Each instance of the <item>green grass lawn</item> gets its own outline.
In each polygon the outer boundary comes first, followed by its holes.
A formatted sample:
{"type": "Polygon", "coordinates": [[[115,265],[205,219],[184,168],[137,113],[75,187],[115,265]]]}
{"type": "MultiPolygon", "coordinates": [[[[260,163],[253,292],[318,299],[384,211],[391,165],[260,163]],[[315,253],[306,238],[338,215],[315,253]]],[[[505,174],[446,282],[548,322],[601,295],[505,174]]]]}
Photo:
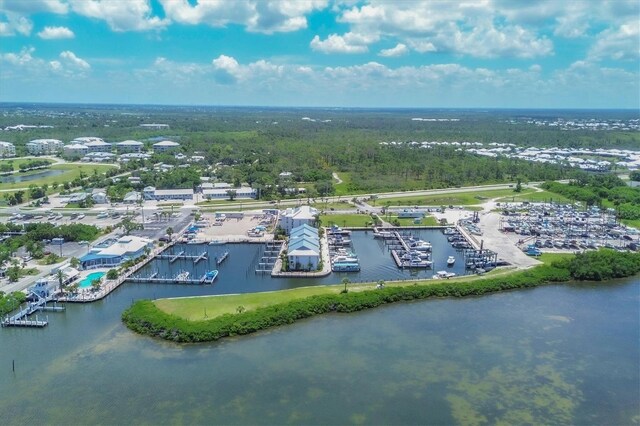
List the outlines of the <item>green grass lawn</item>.
{"type": "Polygon", "coordinates": [[[319,215],[323,226],[330,226],[331,224],[335,224],[342,227],[366,227],[368,222],[372,222],[371,216],[364,214],[327,214],[323,215],[319,215]]]}
{"type": "Polygon", "coordinates": [[[351,181],[351,177],[350,173],[342,172],[337,173],[338,177],[344,181],[340,184],[334,183],[335,195],[336,196],[348,195],[350,193],[349,188],[351,181]]]}
{"type": "MultiPolygon", "coordinates": [[[[158,308],[165,312],[190,320],[197,320],[210,319],[225,314],[235,314],[240,305],[247,311],[276,304],[283,303],[293,300],[306,298],[315,295],[339,293],[344,287],[343,283],[330,285],[306,287],[268,292],[238,294],[234,295],[208,296],[167,299],[159,299],[154,302],[158,308]]],[[[350,292],[374,289],[377,283],[369,283],[347,284],[350,292]]],[[[514,268],[495,269],[484,276],[497,276],[512,273],[514,268]]],[[[466,282],[481,279],[482,277],[475,275],[450,279],[449,281],[458,282],[466,282]]],[[[385,282],[385,286],[404,286],[409,285],[405,280],[396,282],[385,282]]],[[[415,282],[419,284],[435,284],[443,281],[429,279],[415,282]]]]}
{"type": "Polygon", "coordinates": [[[50,185],[55,182],[62,184],[64,182],[71,181],[80,176],[81,172],[86,176],[89,176],[93,174],[95,169],[99,173],[103,173],[111,168],[117,166],[112,165],[96,164],[97,165],[77,164],[55,164],[46,170],[62,170],[65,172],[58,175],[41,178],[24,182],[6,183],[0,184],[0,188],[5,189],[10,189],[27,188],[33,184],[40,186],[44,184],[50,185]]]}
{"type": "Polygon", "coordinates": [[[15,171],[19,170],[19,166],[22,164],[30,162],[35,160],[42,161],[48,161],[52,165],[53,161],[49,159],[43,158],[17,158],[15,159],[8,159],[0,160],[0,164],[5,164],[11,162],[13,163],[13,167],[14,171],[15,171]]]}
{"type": "Polygon", "coordinates": [[[571,253],[544,253],[539,256],[536,259],[544,263],[551,263],[558,260],[568,259],[572,259],[575,255],[571,253]]]}
{"type": "Polygon", "coordinates": [[[516,194],[502,198],[497,201],[502,202],[521,202],[525,201],[532,202],[549,202],[551,201],[559,203],[568,203],[571,201],[562,195],[546,191],[539,192],[531,192],[516,194]]]}
{"type": "MultiPolygon", "coordinates": [[[[385,198],[378,199],[376,203],[380,206],[388,204],[392,206],[411,206],[415,205],[422,206],[474,205],[481,204],[488,199],[511,196],[517,194],[511,189],[503,189],[499,190],[475,191],[456,193],[446,193],[434,195],[385,198]]],[[[533,189],[528,188],[522,190],[521,195],[532,193],[533,189]]]]}
{"type": "MultiPolygon", "coordinates": [[[[426,216],[419,221],[419,223],[413,222],[416,220],[412,218],[399,218],[396,216],[391,216],[387,219],[389,223],[394,223],[395,220],[399,220],[400,226],[438,226],[439,222],[432,216],[426,216]]],[[[387,220],[386,216],[382,217],[386,222],[387,220]]]]}

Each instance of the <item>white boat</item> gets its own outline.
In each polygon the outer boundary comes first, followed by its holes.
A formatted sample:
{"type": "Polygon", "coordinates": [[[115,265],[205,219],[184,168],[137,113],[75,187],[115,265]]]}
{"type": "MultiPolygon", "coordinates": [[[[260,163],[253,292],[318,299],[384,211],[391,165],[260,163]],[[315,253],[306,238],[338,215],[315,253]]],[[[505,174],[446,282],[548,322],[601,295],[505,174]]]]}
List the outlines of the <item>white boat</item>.
{"type": "Polygon", "coordinates": [[[358,263],[358,258],[353,256],[341,255],[337,255],[339,256],[335,256],[332,260],[332,262],[337,263],[358,263]]]}
{"type": "Polygon", "coordinates": [[[455,262],[455,260],[456,260],[454,256],[449,256],[447,259],[447,265],[449,266],[453,266],[455,262]]]}
{"type": "Polygon", "coordinates": [[[419,240],[414,242],[409,245],[412,250],[425,251],[431,251],[432,247],[432,244],[428,242],[421,240],[419,240]]]}
{"type": "Polygon", "coordinates": [[[446,235],[453,235],[457,233],[458,232],[454,229],[456,228],[449,227],[447,228],[445,228],[443,232],[446,235]]]}
{"type": "Polygon", "coordinates": [[[432,278],[447,278],[445,279],[451,278],[456,276],[456,274],[451,272],[443,271],[438,271],[434,277],[432,278]]]}
{"type": "Polygon", "coordinates": [[[393,238],[394,236],[392,232],[388,231],[379,231],[375,232],[375,230],[373,234],[374,238],[383,238],[381,239],[393,238]]]}
{"type": "Polygon", "coordinates": [[[189,271],[183,271],[176,275],[175,280],[178,281],[187,281],[189,277],[190,274],[189,271]]]}
{"type": "Polygon", "coordinates": [[[209,245],[222,245],[226,244],[226,242],[218,240],[213,240],[209,242],[209,245]]]}

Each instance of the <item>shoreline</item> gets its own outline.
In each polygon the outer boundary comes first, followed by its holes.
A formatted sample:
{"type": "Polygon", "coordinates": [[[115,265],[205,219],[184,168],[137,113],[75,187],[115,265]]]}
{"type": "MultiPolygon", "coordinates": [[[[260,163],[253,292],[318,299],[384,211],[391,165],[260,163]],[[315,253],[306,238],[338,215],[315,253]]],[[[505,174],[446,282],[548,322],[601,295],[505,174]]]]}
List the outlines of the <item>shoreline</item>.
{"type": "MultiPolygon", "coordinates": [[[[483,276],[476,279],[469,278],[429,280],[402,285],[379,286],[352,291],[339,290],[340,285],[319,287],[304,297],[284,299],[279,303],[246,309],[244,305],[237,305],[236,313],[220,312],[209,319],[206,315],[206,305],[197,305],[197,309],[204,308],[206,318],[193,320],[162,310],[158,305],[159,301],[143,300],[136,302],[122,313],[122,320],[128,328],[137,333],[182,343],[190,343],[214,341],[227,337],[248,334],[278,326],[293,323],[301,319],[332,312],[349,313],[373,308],[391,303],[449,297],[458,298],[483,295],[523,288],[532,288],[547,284],[568,282],[573,280],[598,282],[640,274],[640,253],[622,255],[609,250],[602,251],[577,255],[570,259],[550,259],[549,263],[526,269],[518,269],[494,276],[483,276]]],[[[273,291],[270,296],[292,293],[296,289],[273,291]]],[[[197,299],[185,298],[181,300],[209,301],[211,297],[202,297],[197,299]]],[[[243,298],[256,297],[254,293],[235,297],[243,298]]],[[[215,296],[215,300],[220,300],[220,296],[215,296]]]]}

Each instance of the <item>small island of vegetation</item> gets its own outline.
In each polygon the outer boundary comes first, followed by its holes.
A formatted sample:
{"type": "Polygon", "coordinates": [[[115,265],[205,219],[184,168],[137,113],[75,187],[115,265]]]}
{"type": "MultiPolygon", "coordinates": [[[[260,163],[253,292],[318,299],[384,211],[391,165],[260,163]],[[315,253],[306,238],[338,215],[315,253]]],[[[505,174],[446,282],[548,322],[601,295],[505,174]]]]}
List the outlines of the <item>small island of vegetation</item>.
{"type": "Polygon", "coordinates": [[[603,280],[634,275],[640,272],[640,253],[621,253],[606,249],[595,252],[583,253],[570,258],[560,258],[549,263],[531,269],[495,277],[490,277],[469,281],[426,281],[404,286],[388,286],[380,285],[364,291],[344,291],[340,285],[335,286],[335,292],[309,296],[251,310],[239,305],[235,314],[228,313],[205,320],[190,320],[162,311],[152,300],[139,300],[123,313],[122,318],[127,327],[138,333],[178,342],[197,342],[214,341],[225,337],[248,334],[272,327],[293,323],[298,320],[329,312],[348,313],[372,308],[391,303],[432,298],[477,296],[501,291],[535,287],[540,285],[586,279],[593,280],[603,280]]]}

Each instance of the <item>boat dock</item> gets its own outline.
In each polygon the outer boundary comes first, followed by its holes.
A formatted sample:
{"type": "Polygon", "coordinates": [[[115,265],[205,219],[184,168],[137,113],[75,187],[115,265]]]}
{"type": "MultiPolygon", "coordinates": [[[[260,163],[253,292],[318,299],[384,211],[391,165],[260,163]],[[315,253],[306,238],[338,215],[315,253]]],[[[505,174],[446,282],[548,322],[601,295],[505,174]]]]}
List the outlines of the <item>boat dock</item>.
{"type": "Polygon", "coordinates": [[[220,265],[221,264],[228,258],[229,253],[230,252],[226,251],[218,258],[216,258],[216,265],[220,265]]]}
{"type": "Polygon", "coordinates": [[[202,260],[206,260],[208,257],[207,252],[205,251],[198,255],[186,255],[184,250],[176,254],[161,254],[156,256],[157,259],[168,259],[169,263],[173,263],[178,260],[192,260],[195,265],[202,260]]]}
{"type": "Polygon", "coordinates": [[[157,272],[148,277],[129,277],[128,281],[136,283],[149,284],[178,284],[195,285],[212,284],[214,279],[208,279],[206,274],[201,277],[197,279],[187,279],[175,277],[157,277],[157,272]]]}
{"type": "Polygon", "coordinates": [[[63,306],[58,306],[57,302],[53,296],[51,296],[46,298],[40,297],[34,302],[28,302],[26,306],[13,315],[5,317],[0,324],[3,327],[32,327],[41,328],[48,325],[48,316],[40,320],[36,314],[35,319],[29,319],[28,317],[38,311],[57,312],[62,312],[67,309],[63,306]],[[46,304],[53,301],[53,306],[48,305],[46,304]]]}

